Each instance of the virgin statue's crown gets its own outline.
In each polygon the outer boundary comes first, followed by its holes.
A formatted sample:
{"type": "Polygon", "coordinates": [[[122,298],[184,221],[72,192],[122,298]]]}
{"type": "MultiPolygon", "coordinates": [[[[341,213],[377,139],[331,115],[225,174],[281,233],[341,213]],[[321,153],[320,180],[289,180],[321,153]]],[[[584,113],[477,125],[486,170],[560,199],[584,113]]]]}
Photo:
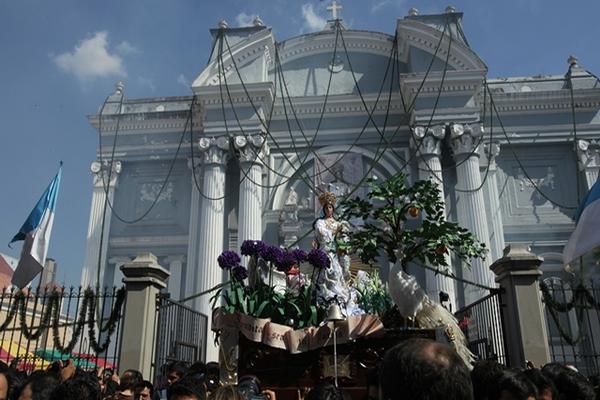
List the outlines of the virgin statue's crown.
{"type": "Polygon", "coordinates": [[[337,199],[334,193],[328,191],[323,193],[319,196],[319,201],[322,207],[328,204],[333,205],[336,203],[337,199]]]}

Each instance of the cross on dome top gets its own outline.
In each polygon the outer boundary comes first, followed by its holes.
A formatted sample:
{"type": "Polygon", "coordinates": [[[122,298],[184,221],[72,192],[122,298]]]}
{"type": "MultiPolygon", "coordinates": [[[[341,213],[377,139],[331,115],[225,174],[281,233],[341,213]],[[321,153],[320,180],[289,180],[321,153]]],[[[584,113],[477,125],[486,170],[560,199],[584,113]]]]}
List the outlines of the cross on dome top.
{"type": "Polygon", "coordinates": [[[339,11],[342,9],[342,6],[338,4],[336,0],[333,0],[330,6],[327,6],[326,9],[332,13],[332,20],[337,20],[339,19],[338,12],[339,11]]]}

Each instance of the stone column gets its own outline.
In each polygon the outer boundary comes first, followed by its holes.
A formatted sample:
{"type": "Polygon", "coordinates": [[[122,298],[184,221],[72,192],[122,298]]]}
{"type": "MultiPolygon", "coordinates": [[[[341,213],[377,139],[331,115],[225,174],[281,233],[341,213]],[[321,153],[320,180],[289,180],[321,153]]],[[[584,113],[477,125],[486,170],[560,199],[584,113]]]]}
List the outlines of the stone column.
{"type": "Polygon", "coordinates": [[[511,367],[524,368],[526,360],[531,361],[537,366],[544,365],[550,361],[546,320],[541,300],[541,295],[538,280],[542,273],[539,267],[544,260],[531,253],[527,245],[508,245],[504,251],[504,256],[492,264],[491,268],[496,275],[496,280],[504,290],[502,297],[502,309],[508,364],[511,367]]]}
{"type": "MultiPolygon", "coordinates": [[[[225,137],[216,138],[200,138],[199,145],[203,160],[203,194],[200,219],[198,256],[197,263],[198,267],[196,288],[198,292],[206,291],[222,283],[223,279],[223,274],[217,263],[217,258],[224,249],[225,187],[226,180],[225,171],[229,156],[229,139],[225,137]]],[[[212,294],[208,294],[195,299],[195,308],[208,316],[208,331],[207,335],[211,335],[212,321],[212,312],[209,300],[212,294]]],[[[218,361],[218,348],[214,344],[214,340],[207,340],[207,346],[206,361],[218,361]]]]}
{"type": "Polygon", "coordinates": [[[101,249],[100,246],[100,240],[103,224],[102,222],[107,194],[112,205],[114,198],[114,193],[117,186],[118,178],[123,166],[119,160],[112,163],[105,161],[103,162],[93,161],[90,168],[93,176],[93,191],[86,243],[86,250],[82,272],[81,285],[85,287],[90,286],[96,286],[98,283],[97,277],[98,261],[100,256],[100,283],[103,283],[103,277],[106,267],[106,255],[108,248],[110,227],[112,212],[107,204],[106,211],[104,222],[104,237],[101,249]]]}
{"type": "Polygon", "coordinates": [[[241,170],[240,177],[238,230],[238,244],[240,245],[246,240],[262,240],[262,170],[263,160],[269,152],[263,134],[257,134],[249,137],[243,136],[235,136],[234,147],[238,151],[241,170]]]}
{"type": "Polygon", "coordinates": [[[156,306],[157,296],[161,289],[166,287],[166,281],[169,276],[169,272],[157,263],[157,258],[151,253],[141,253],[131,262],[121,267],[127,292],[122,332],[121,351],[119,365],[121,371],[132,369],[140,371],[144,377],[151,377],[156,334],[156,306]]]}
{"type": "MultiPolygon", "coordinates": [[[[451,125],[451,144],[456,164],[457,182],[456,186],[466,192],[457,193],[459,213],[461,224],[472,232],[478,240],[482,242],[486,248],[490,250],[488,223],[486,213],[484,195],[481,185],[480,165],[478,144],[483,133],[483,127],[479,124],[468,125],[455,124],[451,125]]],[[[488,286],[495,286],[494,277],[485,260],[473,259],[471,265],[472,277],[477,283],[488,286]]],[[[467,305],[488,293],[484,290],[468,285],[465,290],[465,298],[467,305]]],[[[489,252],[486,258],[489,259],[489,252]]]]}
{"type": "MultiPolygon", "coordinates": [[[[445,197],[442,172],[441,159],[441,142],[445,136],[445,126],[436,126],[427,130],[425,127],[418,126],[413,129],[411,139],[411,145],[417,152],[419,163],[419,179],[430,180],[435,183],[440,191],[440,199],[445,206],[445,197]]],[[[427,294],[432,299],[438,302],[440,290],[448,294],[450,303],[453,309],[457,309],[456,289],[454,280],[443,275],[437,274],[433,271],[425,270],[427,294]]],[[[446,258],[448,268],[440,267],[440,269],[453,273],[452,265],[449,255],[446,258]]]]}
{"type": "Polygon", "coordinates": [[[487,179],[488,197],[490,208],[492,232],[490,232],[490,242],[491,246],[489,259],[495,260],[501,258],[505,245],[502,215],[498,188],[496,156],[497,157],[501,148],[498,143],[484,144],[485,152],[488,158],[489,168],[487,179]]]}
{"type": "Polygon", "coordinates": [[[183,265],[185,261],[185,256],[181,255],[175,255],[171,256],[168,256],[165,260],[169,265],[170,276],[168,280],[168,291],[172,299],[178,301],[182,298],[181,291],[183,272],[183,265]]]}
{"type": "Polygon", "coordinates": [[[191,195],[188,237],[188,243],[187,262],[185,274],[185,292],[183,297],[192,295],[198,292],[196,285],[198,280],[197,273],[198,269],[197,267],[199,223],[199,216],[201,204],[200,192],[197,188],[202,187],[203,181],[201,175],[201,160],[198,158],[193,158],[196,165],[192,165],[191,157],[188,161],[188,166],[192,172],[191,179],[191,195]]]}
{"type": "Polygon", "coordinates": [[[584,140],[578,140],[577,145],[577,152],[579,169],[585,173],[585,175],[588,191],[595,184],[599,176],[600,164],[600,142],[596,140],[592,141],[584,140]]]}

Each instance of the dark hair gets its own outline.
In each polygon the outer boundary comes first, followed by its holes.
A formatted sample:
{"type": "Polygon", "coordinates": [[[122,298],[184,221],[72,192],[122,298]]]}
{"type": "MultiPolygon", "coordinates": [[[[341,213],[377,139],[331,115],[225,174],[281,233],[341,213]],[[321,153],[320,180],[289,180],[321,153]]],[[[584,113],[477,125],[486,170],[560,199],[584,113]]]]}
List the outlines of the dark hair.
{"type": "Polygon", "coordinates": [[[197,379],[193,379],[192,377],[184,377],[176,382],[167,389],[167,396],[168,400],[176,399],[179,396],[192,396],[199,400],[206,400],[206,391],[203,382],[197,379]]]}
{"type": "Polygon", "coordinates": [[[136,394],[140,392],[145,388],[149,388],[150,394],[150,396],[151,400],[154,396],[154,387],[152,383],[146,380],[143,380],[135,386],[135,390],[134,391],[136,394]]]}
{"type": "Polygon", "coordinates": [[[49,399],[53,391],[60,383],[60,381],[57,376],[40,371],[36,371],[31,374],[29,378],[21,389],[17,397],[22,393],[27,385],[29,385],[32,393],[32,400],[45,400],[49,399]]]}
{"type": "Polygon", "coordinates": [[[498,400],[502,398],[504,393],[509,393],[514,399],[522,399],[524,400],[531,396],[537,398],[538,394],[536,386],[520,371],[511,369],[508,369],[501,372],[497,378],[496,389],[493,396],[490,396],[490,400],[498,400]]]}
{"type": "Polygon", "coordinates": [[[167,365],[166,371],[166,375],[173,373],[177,374],[180,378],[187,374],[188,370],[187,366],[184,362],[176,361],[167,365]]]}
{"type": "Polygon", "coordinates": [[[127,369],[129,370],[124,371],[120,379],[120,383],[117,390],[134,390],[136,386],[143,382],[143,376],[140,371],[131,369],[127,369]]]}
{"type": "Polygon", "coordinates": [[[494,360],[479,360],[474,365],[470,374],[473,387],[474,399],[486,399],[493,395],[497,381],[497,377],[506,369],[506,367],[494,360]]]}
{"type": "Polygon", "coordinates": [[[83,373],[76,373],[74,377],[63,382],[56,387],[50,396],[50,400],[101,400],[101,390],[97,378],[93,379],[90,375],[83,373]]]}
{"type": "Polygon", "coordinates": [[[558,394],[556,388],[553,382],[548,377],[544,375],[540,369],[535,368],[531,369],[527,369],[523,371],[524,375],[536,386],[538,391],[539,396],[543,391],[548,390],[551,392],[553,399],[558,399],[558,394]]]}
{"type": "Polygon", "coordinates": [[[571,400],[594,400],[595,396],[594,389],[591,383],[581,374],[572,369],[557,363],[548,363],[542,369],[542,373],[553,381],[556,387],[558,394],[558,399],[571,400]]]}
{"type": "Polygon", "coordinates": [[[340,388],[331,383],[326,381],[322,381],[317,384],[314,388],[309,391],[304,400],[344,400],[344,395],[340,388]]]}
{"type": "Polygon", "coordinates": [[[473,394],[471,381],[467,367],[455,351],[446,345],[426,339],[409,339],[403,341],[389,350],[385,355],[381,366],[380,379],[384,399],[389,400],[411,399],[448,400],[473,400],[473,394]]]}

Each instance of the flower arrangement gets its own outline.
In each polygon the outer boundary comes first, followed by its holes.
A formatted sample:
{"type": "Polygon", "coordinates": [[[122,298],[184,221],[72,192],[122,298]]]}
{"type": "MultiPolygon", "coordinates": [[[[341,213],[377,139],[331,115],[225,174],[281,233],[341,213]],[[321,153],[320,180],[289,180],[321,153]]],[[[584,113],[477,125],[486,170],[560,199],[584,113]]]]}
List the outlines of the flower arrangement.
{"type": "Polygon", "coordinates": [[[241,265],[241,257],[234,251],[226,250],[218,258],[218,264],[223,270],[228,270],[231,278],[227,288],[220,288],[211,300],[215,306],[219,298],[223,298],[223,309],[225,313],[239,312],[257,318],[269,318],[274,322],[298,328],[314,325],[325,315],[325,310],[315,301],[315,286],[313,282],[308,280],[300,270],[300,264],[308,261],[315,270],[329,268],[329,258],[322,250],[314,249],[308,253],[301,249],[286,251],[277,246],[267,244],[259,240],[247,240],[242,243],[240,251],[243,256],[249,257],[248,263],[250,271],[241,265]],[[246,283],[246,279],[253,269],[258,268],[265,264],[269,270],[269,282],[260,281],[246,283]],[[286,276],[287,289],[283,292],[279,292],[273,287],[271,277],[274,271],[284,272],[286,276]]]}

